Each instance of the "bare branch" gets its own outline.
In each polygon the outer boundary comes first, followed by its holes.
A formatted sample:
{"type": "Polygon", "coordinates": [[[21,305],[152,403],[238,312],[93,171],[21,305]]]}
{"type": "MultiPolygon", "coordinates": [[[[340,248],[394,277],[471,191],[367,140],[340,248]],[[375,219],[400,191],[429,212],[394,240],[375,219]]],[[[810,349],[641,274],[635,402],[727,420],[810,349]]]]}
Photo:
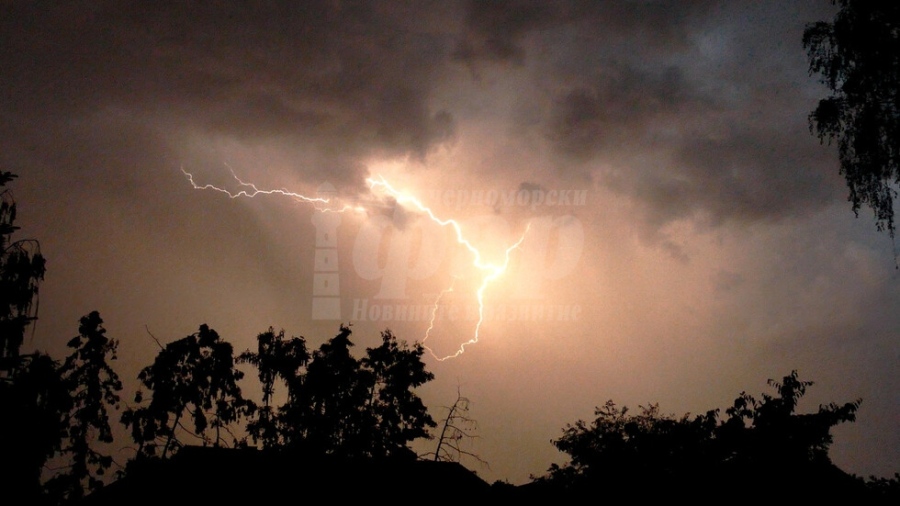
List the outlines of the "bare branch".
{"type": "Polygon", "coordinates": [[[156,343],[161,350],[165,348],[164,347],[158,339],[150,332],[149,327],[148,325],[145,325],[145,329],[147,333],[156,343]]]}

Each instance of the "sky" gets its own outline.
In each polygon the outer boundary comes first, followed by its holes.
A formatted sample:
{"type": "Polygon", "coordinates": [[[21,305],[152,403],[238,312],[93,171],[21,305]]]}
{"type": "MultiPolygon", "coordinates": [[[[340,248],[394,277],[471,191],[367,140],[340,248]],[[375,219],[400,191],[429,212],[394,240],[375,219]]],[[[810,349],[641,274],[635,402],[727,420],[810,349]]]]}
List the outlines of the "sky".
{"type": "MultiPolygon", "coordinates": [[[[865,206],[854,216],[834,148],[811,136],[806,116],[829,91],[810,74],[801,39],[805,24],[834,16],[830,1],[765,2],[677,1],[343,2],[338,0],[270,3],[4,2],[0,10],[0,168],[20,175],[10,186],[18,204],[17,238],[36,238],[47,261],[37,324],[25,345],[62,357],[82,315],[99,310],[109,336],[121,340],[116,367],[130,393],[161,343],[180,339],[207,323],[239,351],[255,347],[255,336],[272,325],[316,347],[350,323],[358,355],[379,344],[383,329],[430,348],[424,359],[436,378],[418,390],[436,420],[462,394],[479,426],[468,448],[490,465],[462,461],[486,480],[522,483],[567,460],[552,444],[567,424],[586,419],[608,400],[633,408],[657,402],[664,414],[726,409],[742,390],[757,396],[793,370],[813,382],[799,410],[863,398],[856,422],[833,429],[832,461],[857,475],[891,476],[900,469],[900,280],[894,245],[865,206]],[[235,194],[250,188],[278,191],[234,198],[206,184],[235,194]],[[305,202],[288,194],[329,200],[305,202]]],[[[260,395],[248,368],[244,394],[260,395]]],[[[416,443],[419,452],[433,451],[434,440],[416,443]]]]}

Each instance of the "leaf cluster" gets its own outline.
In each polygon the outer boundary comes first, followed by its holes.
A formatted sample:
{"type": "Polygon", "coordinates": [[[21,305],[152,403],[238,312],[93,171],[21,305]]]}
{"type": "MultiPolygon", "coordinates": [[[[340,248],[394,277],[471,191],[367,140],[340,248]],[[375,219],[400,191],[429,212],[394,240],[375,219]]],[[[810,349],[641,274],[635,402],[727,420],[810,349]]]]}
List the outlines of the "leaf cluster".
{"type": "Polygon", "coordinates": [[[831,95],[821,100],[809,117],[810,130],[823,142],[838,142],[841,175],[845,177],[850,192],[848,198],[856,214],[863,203],[873,209],[878,230],[887,231],[893,239],[895,231],[893,203],[897,196],[896,186],[900,181],[900,143],[896,142],[900,134],[900,5],[889,2],[874,2],[862,0],[840,0],[840,9],[833,21],[808,24],[801,39],[808,56],[810,74],[818,74],[822,83],[830,89],[831,95]]]}
{"type": "Polygon", "coordinates": [[[833,440],[829,430],[839,423],[853,421],[861,401],[823,405],[815,413],[799,414],[795,412],[798,402],[812,382],[799,380],[795,370],[781,381],[768,381],[777,394],[763,394],[760,400],[742,392],[721,418],[719,409],[692,416],[688,414],[678,417],[661,413],[658,404],[642,405],[635,414],[611,401],[595,409],[595,419],[589,423],[582,420],[566,426],[561,437],[552,442],[559,450],[569,455],[570,461],[562,466],[554,464],[543,479],[568,487],[589,487],[618,483],[663,483],[673,486],[686,486],[719,477],[753,474],[760,470],[776,474],[798,469],[829,467],[828,449],[833,440]]]}
{"type": "Polygon", "coordinates": [[[427,428],[436,425],[421,400],[414,392],[415,388],[433,379],[421,359],[425,349],[418,344],[411,346],[399,340],[388,330],[382,332],[381,346],[367,349],[363,359],[356,359],[351,352],[350,327],[341,326],[338,334],[310,353],[303,337],[286,339],[283,331],[276,334],[272,328],[257,337],[257,352],[246,351],[238,360],[256,365],[263,388],[263,404],[248,425],[248,431],[254,441],[266,448],[285,449],[302,449],[307,452],[352,457],[387,457],[412,455],[406,444],[415,439],[428,436],[427,428]],[[279,379],[287,388],[286,402],[276,408],[270,404],[279,379]]]}
{"type": "MultiPolygon", "coordinates": [[[[0,473],[0,488],[12,497],[18,497],[25,501],[37,501],[41,492],[41,469],[60,447],[61,440],[65,433],[65,416],[71,404],[66,388],[58,375],[58,364],[47,355],[40,353],[21,354],[26,328],[36,320],[38,289],[45,272],[45,263],[37,240],[12,240],[12,234],[19,229],[15,224],[16,204],[8,188],[0,193],[0,453],[7,462],[14,463],[7,472],[0,473]]],[[[0,188],[17,177],[9,172],[0,171],[0,188]]]]}
{"type": "MultiPolygon", "coordinates": [[[[176,435],[179,428],[217,446],[223,441],[221,432],[227,425],[252,412],[254,404],[244,399],[237,383],[244,375],[236,368],[232,345],[219,337],[218,333],[203,324],[198,332],[168,344],[159,353],[152,364],[139,372],[138,380],[152,394],[148,405],[125,409],[121,422],[131,429],[132,438],[139,444],[139,454],[164,457],[174,448],[183,445],[176,435]],[[184,420],[190,420],[192,430],[184,426],[184,420]],[[214,436],[206,435],[207,429],[214,430],[214,436]]],[[[138,390],[134,399],[139,405],[143,403],[144,390],[138,390]]]]}
{"type": "MultiPolygon", "coordinates": [[[[0,193],[0,381],[9,381],[10,376],[14,375],[14,370],[22,366],[17,360],[23,342],[26,327],[36,319],[36,306],[40,282],[42,281],[46,270],[45,261],[40,252],[39,242],[30,239],[12,240],[12,234],[19,228],[14,225],[16,217],[16,203],[9,188],[0,193]]],[[[7,172],[0,172],[0,187],[15,178],[14,174],[7,172]]]]}

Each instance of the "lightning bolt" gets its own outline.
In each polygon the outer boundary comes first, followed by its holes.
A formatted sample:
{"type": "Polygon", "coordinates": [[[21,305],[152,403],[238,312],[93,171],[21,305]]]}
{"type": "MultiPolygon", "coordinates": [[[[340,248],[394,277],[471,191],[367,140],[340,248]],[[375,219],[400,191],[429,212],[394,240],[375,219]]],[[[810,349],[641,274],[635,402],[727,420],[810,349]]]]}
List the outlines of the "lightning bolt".
{"type": "MultiPolygon", "coordinates": [[[[465,247],[473,256],[473,264],[475,268],[485,273],[481,284],[476,292],[479,311],[479,318],[472,338],[461,345],[454,354],[439,357],[428,347],[422,344],[437,360],[442,361],[450,358],[454,358],[464,353],[466,345],[478,343],[480,330],[484,320],[484,295],[489,284],[501,276],[506,270],[509,264],[511,252],[519,247],[524,240],[530,227],[530,223],[518,241],[506,249],[503,262],[497,264],[485,261],[480,251],[468,240],[464,236],[462,228],[457,221],[450,219],[439,219],[432,210],[415,197],[402,193],[389,184],[382,176],[377,179],[369,178],[366,181],[372,189],[380,188],[401,204],[409,204],[438,224],[443,227],[451,226],[455,233],[457,242],[465,247]]],[[[426,338],[433,327],[438,303],[445,293],[452,290],[452,286],[446,290],[442,291],[435,302],[429,329],[426,333],[426,338]]]]}
{"type": "MultiPolygon", "coordinates": [[[[424,344],[434,327],[439,304],[444,295],[453,291],[453,284],[439,293],[434,302],[428,328],[422,341],[422,345],[433,357],[439,361],[455,358],[464,353],[467,346],[478,342],[481,328],[484,322],[484,297],[490,283],[501,277],[508,267],[511,253],[522,244],[530,228],[529,223],[518,240],[506,249],[501,263],[485,262],[481,253],[464,235],[463,230],[458,221],[451,219],[442,219],[436,216],[434,212],[417,198],[397,190],[382,177],[367,178],[366,182],[371,190],[380,190],[402,205],[410,205],[421,213],[426,215],[435,223],[443,227],[451,227],[455,233],[457,242],[470,252],[473,258],[473,266],[484,274],[476,294],[479,309],[473,337],[459,346],[455,353],[440,357],[429,347],[424,344]]],[[[231,167],[228,167],[233,177],[243,189],[235,192],[209,184],[200,185],[195,182],[193,176],[182,167],[181,170],[194,189],[218,191],[233,199],[241,197],[253,198],[259,195],[277,195],[289,197],[302,202],[314,204],[331,204],[331,199],[313,198],[283,189],[265,190],[240,179],[231,167]]],[[[338,208],[316,209],[322,212],[342,212],[350,210],[362,212],[368,212],[364,206],[344,205],[338,208]]]]}
{"type": "MultiPolygon", "coordinates": [[[[298,201],[313,204],[330,204],[332,200],[324,198],[314,198],[305,196],[301,194],[282,189],[264,190],[258,188],[255,184],[246,182],[239,178],[231,167],[226,164],[230,171],[232,176],[243,189],[237,192],[233,192],[223,188],[210,184],[200,185],[195,182],[192,174],[188,172],[182,167],[181,170],[195,190],[211,190],[226,194],[229,198],[234,199],[242,197],[252,198],[258,195],[278,195],[292,198],[298,201]]],[[[365,212],[365,207],[345,205],[339,208],[316,208],[322,212],[342,212],[350,210],[362,212],[365,212]]]]}
{"type": "MultiPolygon", "coordinates": [[[[422,340],[423,346],[425,341],[429,338],[430,334],[434,327],[434,322],[435,322],[440,301],[446,294],[453,291],[453,286],[456,280],[455,276],[452,284],[451,282],[451,286],[441,291],[435,300],[432,310],[428,328],[426,330],[425,335],[422,340]]],[[[431,353],[434,357],[433,351],[426,346],[426,347],[431,353]]]]}

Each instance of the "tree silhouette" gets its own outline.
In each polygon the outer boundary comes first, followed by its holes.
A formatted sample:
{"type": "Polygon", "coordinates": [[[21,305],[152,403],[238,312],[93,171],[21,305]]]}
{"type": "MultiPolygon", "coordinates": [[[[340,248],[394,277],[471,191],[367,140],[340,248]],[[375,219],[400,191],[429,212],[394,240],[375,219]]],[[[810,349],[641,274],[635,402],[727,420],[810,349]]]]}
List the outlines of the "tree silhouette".
{"type": "Polygon", "coordinates": [[[356,359],[352,353],[351,328],[341,325],[337,335],[328,340],[310,354],[303,338],[284,339],[284,330],[276,334],[272,327],[257,336],[257,352],[244,352],[238,360],[256,365],[263,390],[263,405],[248,424],[247,429],[251,437],[265,448],[298,449],[310,454],[354,458],[415,457],[407,445],[414,439],[428,436],[428,428],[435,425],[426,408],[413,389],[434,378],[422,361],[424,350],[420,345],[410,346],[396,338],[389,330],[382,332],[381,346],[367,349],[363,359],[356,359]],[[287,387],[287,401],[276,409],[270,404],[279,378],[287,387]]]}
{"type": "Polygon", "coordinates": [[[582,421],[567,427],[562,437],[553,443],[558,449],[569,454],[571,461],[567,467],[552,466],[550,475],[568,485],[602,481],[606,483],[630,483],[650,477],[668,485],[678,481],[686,468],[696,472],[707,472],[716,455],[712,446],[716,421],[716,411],[691,418],[688,414],[680,418],[661,414],[658,405],[641,406],[639,413],[632,415],[627,407],[617,407],[611,400],[595,410],[595,420],[589,425],[582,421]]]}
{"type": "MultiPolygon", "coordinates": [[[[15,224],[16,204],[7,188],[0,195],[0,415],[0,452],[6,464],[0,475],[0,490],[6,497],[24,503],[35,503],[41,500],[41,470],[46,462],[59,448],[65,427],[63,414],[68,412],[70,401],[67,391],[58,374],[58,364],[47,355],[37,352],[21,354],[26,328],[36,320],[38,287],[45,274],[45,264],[37,241],[28,239],[12,241],[12,235],[18,228],[15,224]]],[[[0,172],[0,188],[17,176],[9,172],[0,172]]]]}
{"type": "Polygon", "coordinates": [[[462,395],[458,387],[457,397],[453,405],[446,407],[448,413],[441,424],[441,428],[434,451],[425,453],[423,457],[429,457],[436,461],[459,462],[464,456],[474,459],[484,465],[488,464],[480,456],[463,448],[464,441],[471,440],[479,437],[473,433],[477,428],[477,422],[468,415],[470,400],[462,395]]]}
{"type": "MultiPolygon", "coordinates": [[[[9,189],[5,189],[0,195],[0,265],[0,378],[7,379],[15,374],[15,370],[22,366],[18,359],[26,328],[30,324],[37,318],[36,312],[39,283],[43,280],[45,272],[45,261],[40,252],[39,243],[34,239],[12,240],[11,236],[19,227],[14,225],[16,214],[16,204],[9,189]]],[[[0,188],[18,176],[9,172],[0,172],[0,188]]]]}
{"type": "Polygon", "coordinates": [[[407,444],[416,439],[429,437],[428,428],[436,425],[420,398],[415,393],[413,389],[435,378],[432,372],[426,371],[425,366],[421,359],[425,350],[419,343],[410,348],[405,342],[399,342],[389,329],[381,333],[382,343],[379,347],[367,349],[367,355],[362,360],[361,366],[371,372],[368,406],[376,426],[371,444],[371,455],[380,457],[415,456],[407,444]]]}
{"type": "Polygon", "coordinates": [[[770,379],[767,383],[777,391],[777,396],[763,394],[761,402],[742,392],[731,407],[726,410],[728,417],[718,434],[724,443],[732,446],[730,460],[751,465],[760,464],[787,467],[803,464],[830,464],[828,450],[833,440],[829,430],[840,423],[855,421],[855,414],[861,403],[860,399],[840,405],[833,403],[821,406],[815,414],[794,414],[799,400],[814,382],[798,380],[796,370],[779,382],[770,379]]]}
{"type": "MultiPolygon", "coordinates": [[[[160,457],[165,458],[170,451],[183,443],[175,436],[179,428],[209,443],[210,439],[215,447],[223,441],[221,431],[253,409],[253,405],[244,399],[237,384],[244,374],[236,368],[231,344],[221,339],[217,333],[204,324],[198,332],[168,344],[158,354],[153,364],[143,369],[137,379],[153,394],[148,406],[126,409],[121,420],[131,429],[132,437],[139,446],[139,455],[156,456],[160,445],[162,446],[160,457]],[[184,426],[183,421],[186,417],[192,421],[193,431],[184,426]],[[211,439],[206,433],[211,423],[214,435],[211,439]]],[[[140,404],[143,400],[143,392],[138,390],[134,401],[140,404]]]]}
{"type": "Polygon", "coordinates": [[[850,189],[849,200],[855,213],[864,204],[873,209],[878,230],[887,230],[893,239],[895,231],[893,203],[898,194],[892,185],[900,184],[900,144],[896,141],[900,135],[900,32],[896,29],[900,21],[900,6],[889,2],[874,2],[858,0],[840,0],[840,9],[832,22],[818,22],[807,25],[803,35],[803,45],[808,53],[810,74],[819,74],[821,81],[830,88],[832,95],[823,99],[809,116],[810,130],[815,132],[821,141],[837,141],[841,171],[850,189]]]}
{"type": "Polygon", "coordinates": [[[368,371],[362,371],[360,362],[350,353],[350,348],[355,345],[349,340],[350,328],[342,325],[338,334],[321,345],[314,353],[307,370],[302,399],[304,405],[298,411],[305,414],[297,421],[304,434],[303,442],[312,452],[338,455],[344,457],[363,455],[366,451],[368,434],[366,428],[371,425],[371,413],[365,410],[369,394],[368,384],[371,377],[368,371]]]}
{"type": "Polygon", "coordinates": [[[59,449],[65,433],[65,416],[71,403],[68,390],[59,377],[58,364],[44,353],[21,354],[18,367],[0,383],[0,410],[3,414],[0,418],[0,453],[7,464],[0,474],[0,489],[5,497],[16,499],[22,504],[34,504],[42,502],[41,472],[44,465],[59,449]]]}
{"type": "Polygon", "coordinates": [[[107,337],[99,313],[94,311],[80,319],[79,334],[68,342],[67,346],[73,350],[60,369],[61,379],[72,398],[72,405],[67,417],[66,432],[68,442],[61,450],[71,461],[68,471],[52,478],[46,485],[58,502],[78,500],[87,492],[96,490],[103,486],[102,478],[113,463],[112,457],[96,450],[92,444],[95,439],[105,444],[113,442],[113,433],[109,424],[108,407],[118,409],[122,384],[118,376],[109,364],[109,360],[115,360],[118,341],[107,337]]]}
{"type": "Polygon", "coordinates": [[[289,428],[296,425],[289,423],[294,418],[301,422],[304,415],[300,412],[294,412],[303,402],[302,392],[305,370],[310,358],[304,338],[298,336],[285,341],[284,329],[276,334],[272,326],[267,331],[257,335],[257,352],[246,351],[238,357],[238,361],[254,365],[257,369],[263,393],[262,399],[263,405],[256,410],[252,419],[248,422],[247,431],[254,442],[261,443],[264,448],[280,448],[299,437],[289,428]],[[275,386],[279,379],[286,384],[288,392],[286,403],[277,410],[271,405],[275,391],[275,386]]]}
{"type": "Polygon", "coordinates": [[[776,390],[776,395],[765,394],[758,400],[742,392],[726,411],[727,419],[719,420],[719,410],[711,410],[702,415],[677,417],[661,414],[658,405],[642,406],[638,414],[631,414],[627,407],[619,408],[611,401],[596,409],[594,421],[589,424],[581,420],[565,428],[563,436],[553,442],[556,447],[570,456],[570,462],[563,466],[554,464],[542,480],[568,490],[599,489],[606,486],[664,487],[669,492],[686,494],[702,490],[707,483],[716,482],[725,488],[771,477],[782,479],[806,493],[812,484],[833,483],[842,476],[831,464],[827,452],[832,440],[830,429],[840,423],[854,420],[861,401],[820,406],[816,413],[795,414],[798,401],[813,382],[800,381],[794,371],[779,382],[770,380],[768,384],[776,390]]]}

